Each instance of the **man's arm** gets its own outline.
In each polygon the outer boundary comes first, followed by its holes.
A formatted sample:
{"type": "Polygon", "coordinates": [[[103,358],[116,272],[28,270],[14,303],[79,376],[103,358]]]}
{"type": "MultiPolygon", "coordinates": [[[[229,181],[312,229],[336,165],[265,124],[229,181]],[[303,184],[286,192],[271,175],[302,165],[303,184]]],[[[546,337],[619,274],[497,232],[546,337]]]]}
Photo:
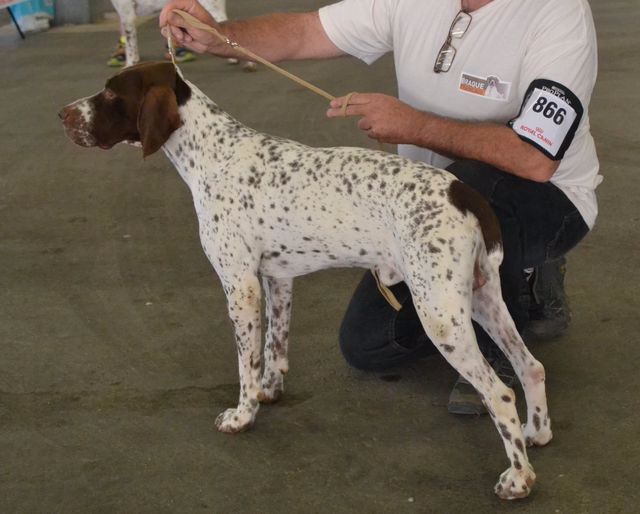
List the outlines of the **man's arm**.
{"type": "MultiPolygon", "coordinates": [[[[501,170],[533,181],[544,182],[549,180],[557,168],[560,161],[554,161],[529,144],[521,140],[511,128],[495,123],[484,123],[462,122],[417,110],[393,97],[380,94],[357,94],[351,96],[346,112],[346,116],[360,116],[358,127],[368,133],[369,137],[386,143],[399,144],[409,144],[431,149],[435,152],[455,158],[473,159],[490,164],[501,170]]],[[[331,102],[331,106],[327,113],[328,117],[339,117],[343,115],[342,108],[343,98],[339,98],[331,102]]]]}
{"type": "Polygon", "coordinates": [[[202,6],[194,0],[172,0],[165,5],[160,16],[160,25],[166,37],[166,30],[171,30],[172,37],[181,45],[200,53],[208,52],[218,56],[242,58],[244,56],[236,52],[227,44],[222,42],[211,33],[190,27],[180,15],[172,13],[172,9],[181,9],[192,15],[202,22],[215,28],[223,35],[256,53],[265,59],[275,62],[291,59],[318,59],[342,56],[343,52],[333,44],[324,31],[317,12],[299,13],[276,13],[240,21],[231,21],[218,24],[202,6]]]}
{"type": "Polygon", "coordinates": [[[531,145],[521,140],[511,128],[495,123],[480,123],[462,122],[437,116],[427,113],[421,113],[423,121],[415,144],[433,150],[438,153],[459,158],[476,160],[490,164],[499,169],[523,178],[539,182],[546,182],[550,180],[560,163],[547,157],[531,145]]]}

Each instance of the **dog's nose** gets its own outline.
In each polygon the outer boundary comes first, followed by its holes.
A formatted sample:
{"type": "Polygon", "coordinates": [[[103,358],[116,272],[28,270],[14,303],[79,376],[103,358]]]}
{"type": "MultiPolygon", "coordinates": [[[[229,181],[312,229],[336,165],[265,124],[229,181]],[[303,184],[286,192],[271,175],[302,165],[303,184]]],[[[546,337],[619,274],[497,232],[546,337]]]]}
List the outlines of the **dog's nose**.
{"type": "Polygon", "coordinates": [[[77,109],[72,105],[65,105],[63,108],[58,111],[58,117],[63,121],[67,121],[71,122],[73,119],[76,114],[77,116],[77,109]]]}

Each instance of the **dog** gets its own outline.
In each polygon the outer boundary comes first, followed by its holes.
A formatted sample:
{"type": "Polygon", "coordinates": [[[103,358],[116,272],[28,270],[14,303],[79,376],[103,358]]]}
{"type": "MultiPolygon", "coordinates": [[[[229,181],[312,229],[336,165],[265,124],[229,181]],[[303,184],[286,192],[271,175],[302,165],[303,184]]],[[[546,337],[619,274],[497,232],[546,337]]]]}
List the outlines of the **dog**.
{"type": "MultiPolygon", "coordinates": [[[[136,16],[140,16],[151,15],[162,9],[167,0],[110,0],[119,17],[123,34],[125,38],[125,66],[131,66],[139,62],[139,53],[136,28],[135,23],[136,16]]],[[[200,2],[205,9],[211,14],[216,21],[221,22],[228,20],[226,9],[226,0],[201,0],[200,2]]],[[[243,61],[243,69],[247,71],[254,71],[258,68],[255,63],[251,61],[243,61]]],[[[231,58],[226,60],[232,64],[237,64],[239,60],[231,58]]]]}
{"type": "Polygon", "coordinates": [[[500,84],[499,78],[491,76],[487,80],[487,84],[485,92],[486,97],[498,100],[506,100],[504,92],[502,90],[504,86],[500,84]]]}
{"type": "Polygon", "coordinates": [[[552,436],[546,400],[544,367],[527,350],[502,300],[498,270],[503,256],[498,222],[487,201],[448,172],[379,151],[348,147],[312,148],[290,140],[259,133],[235,120],[179,73],[170,63],[146,63],[128,68],[107,81],[103,91],[67,105],[59,113],[69,139],[82,146],[108,149],[121,141],[140,146],[145,157],[162,148],[191,191],[199,224],[200,239],[205,253],[219,277],[228,301],[228,313],[235,330],[240,372],[240,392],[238,405],[221,413],[216,420],[218,430],[229,433],[241,432],[252,426],[260,404],[276,402],[283,391],[283,378],[288,370],[287,354],[293,277],[332,267],[361,267],[375,270],[386,286],[406,281],[425,331],[448,362],[479,391],[502,439],[511,465],[498,480],[494,490],[504,500],[528,496],[536,476],[528,460],[526,446],[547,444],[552,436]],[[524,387],[527,405],[527,424],[520,426],[513,390],[506,387],[481,355],[472,326],[472,318],[484,328],[509,359],[524,387]],[[264,291],[267,324],[264,351],[261,356],[261,278],[264,291]]]}

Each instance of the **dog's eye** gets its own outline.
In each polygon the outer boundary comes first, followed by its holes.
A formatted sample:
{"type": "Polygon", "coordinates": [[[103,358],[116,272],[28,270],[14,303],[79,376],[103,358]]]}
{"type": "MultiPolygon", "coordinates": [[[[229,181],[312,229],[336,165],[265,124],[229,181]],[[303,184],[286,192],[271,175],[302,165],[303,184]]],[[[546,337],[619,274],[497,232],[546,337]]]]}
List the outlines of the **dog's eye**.
{"type": "Polygon", "coordinates": [[[105,89],[103,95],[104,99],[110,101],[115,99],[116,98],[116,94],[111,90],[109,89],[105,89]]]}

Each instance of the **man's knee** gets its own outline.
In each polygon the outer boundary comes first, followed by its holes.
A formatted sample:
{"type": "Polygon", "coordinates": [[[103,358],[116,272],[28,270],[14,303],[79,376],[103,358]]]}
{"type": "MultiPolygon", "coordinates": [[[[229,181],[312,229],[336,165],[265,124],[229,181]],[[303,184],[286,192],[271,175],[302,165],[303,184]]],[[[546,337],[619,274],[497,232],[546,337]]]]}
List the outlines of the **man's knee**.
{"type": "Polygon", "coordinates": [[[366,336],[363,333],[362,327],[357,326],[351,318],[345,317],[341,324],[339,332],[339,344],[341,352],[347,363],[354,368],[365,371],[372,371],[376,369],[375,363],[371,359],[371,355],[366,352],[364,345],[366,336]]]}

